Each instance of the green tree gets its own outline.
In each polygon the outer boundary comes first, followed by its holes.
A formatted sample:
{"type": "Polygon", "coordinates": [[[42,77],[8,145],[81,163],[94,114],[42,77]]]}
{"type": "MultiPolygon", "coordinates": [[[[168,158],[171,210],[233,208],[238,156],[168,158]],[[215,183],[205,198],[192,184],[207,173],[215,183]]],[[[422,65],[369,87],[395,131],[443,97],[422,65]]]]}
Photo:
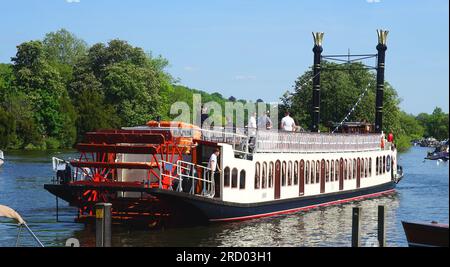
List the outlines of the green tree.
{"type": "MultiPolygon", "coordinates": [[[[63,132],[71,130],[67,128],[74,122],[66,114],[62,114],[60,110],[66,110],[67,106],[62,108],[60,103],[66,103],[60,99],[66,96],[66,89],[57,69],[54,68],[47,60],[44,51],[42,42],[38,41],[31,41],[19,44],[16,56],[12,58],[14,65],[13,67],[15,78],[13,86],[20,92],[24,93],[25,97],[33,112],[33,118],[39,128],[39,133],[46,137],[62,138],[65,134],[63,132]]],[[[67,140],[59,140],[64,142],[67,140]]]]}
{"type": "Polygon", "coordinates": [[[67,84],[72,78],[73,68],[80,58],[86,55],[87,49],[87,44],[82,40],[77,37],[65,29],[60,29],[59,31],[47,33],[43,41],[43,48],[47,61],[58,70],[62,78],[64,83],[67,84]]]}
{"type": "Polygon", "coordinates": [[[0,108],[0,148],[4,149],[10,146],[11,142],[14,137],[15,131],[15,122],[14,118],[11,113],[5,110],[1,107],[0,108]]]}

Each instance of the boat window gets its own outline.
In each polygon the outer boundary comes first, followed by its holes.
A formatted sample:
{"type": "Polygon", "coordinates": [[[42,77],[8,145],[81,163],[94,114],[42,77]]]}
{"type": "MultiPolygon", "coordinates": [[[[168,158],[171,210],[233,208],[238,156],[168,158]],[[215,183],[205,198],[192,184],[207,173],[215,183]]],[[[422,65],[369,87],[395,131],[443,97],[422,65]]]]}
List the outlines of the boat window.
{"type": "Polygon", "coordinates": [[[367,157],[365,160],[365,177],[368,178],[369,177],[368,172],[369,174],[369,169],[368,171],[369,167],[369,163],[367,157]]]}
{"type": "Polygon", "coordinates": [[[241,189],[245,189],[245,182],[246,174],[245,170],[241,170],[240,175],[240,184],[239,188],[241,189]]]}
{"type": "Polygon", "coordinates": [[[386,171],[386,158],[387,157],[383,156],[383,175],[386,171]]]}
{"type": "Polygon", "coordinates": [[[369,177],[372,177],[372,158],[369,158],[369,177]]]}
{"type": "Polygon", "coordinates": [[[319,183],[320,181],[320,163],[321,165],[320,161],[317,161],[316,164],[316,183],[319,183]]]}
{"type": "Polygon", "coordinates": [[[272,162],[270,162],[269,167],[269,175],[268,173],[269,179],[269,188],[272,188],[273,186],[273,179],[274,163],[272,162]]]}
{"type": "Polygon", "coordinates": [[[328,159],[326,162],[325,170],[326,182],[327,182],[331,181],[329,180],[330,170],[329,171],[330,163],[328,159]]]}
{"type": "Polygon", "coordinates": [[[358,174],[360,178],[363,178],[362,172],[363,174],[363,168],[362,159],[358,158],[357,160],[359,167],[358,172],[359,170],[359,174],[358,174]]]}
{"type": "Polygon", "coordinates": [[[288,175],[288,186],[291,186],[292,184],[292,161],[289,161],[288,163],[288,167],[287,171],[288,175]]]}
{"type": "Polygon", "coordinates": [[[330,179],[332,183],[334,180],[334,160],[331,161],[330,173],[331,179],[330,179]]]}
{"type": "Polygon", "coordinates": [[[237,188],[238,184],[238,170],[235,168],[234,167],[232,171],[232,175],[231,184],[232,188],[237,188]]]}
{"type": "Polygon", "coordinates": [[[353,171],[352,163],[352,159],[348,159],[348,179],[351,180],[352,178],[352,169],[353,171]]]}
{"type": "Polygon", "coordinates": [[[315,183],[315,161],[311,161],[311,168],[310,183],[313,184],[315,183]]]}
{"type": "Polygon", "coordinates": [[[365,178],[365,161],[363,157],[361,160],[361,166],[360,164],[361,168],[361,178],[365,178]]]}
{"type": "Polygon", "coordinates": [[[298,161],[295,161],[294,164],[294,185],[298,185],[298,180],[299,176],[298,178],[299,170],[298,161]]]}
{"type": "Polygon", "coordinates": [[[339,160],[336,160],[335,163],[335,181],[338,181],[340,174],[339,160]]]}
{"type": "Polygon", "coordinates": [[[379,174],[382,175],[382,168],[383,170],[382,163],[382,158],[380,155],[379,160],[379,174]]]}
{"type": "Polygon", "coordinates": [[[229,187],[230,185],[230,168],[228,167],[227,166],[224,170],[224,187],[229,187]]]}
{"type": "Polygon", "coordinates": [[[258,161],[255,165],[255,186],[254,184],[255,189],[259,189],[260,187],[260,164],[258,161]]]}
{"type": "Polygon", "coordinates": [[[265,162],[263,163],[262,176],[262,187],[264,190],[267,186],[267,163],[265,162]]]}
{"type": "Polygon", "coordinates": [[[286,163],[287,162],[283,161],[282,166],[282,176],[281,174],[282,178],[281,176],[282,180],[282,186],[286,186],[286,167],[287,169],[286,163]]]}
{"type": "Polygon", "coordinates": [[[378,157],[376,157],[375,160],[375,166],[376,164],[375,169],[375,175],[378,176],[378,157]]]}
{"type": "Polygon", "coordinates": [[[357,171],[357,163],[356,159],[353,159],[353,179],[356,179],[357,171]]]}
{"type": "Polygon", "coordinates": [[[305,183],[308,184],[310,183],[310,178],[309,180],[310,175],[309,168],[310,170],[309,166],[310,168],[310,162],[308,161],[306,161],[305,170],[305,183]]]}
{"type": "Polygon", "coordinates": [[[348,168],[347,170],[348,166],[348,162],[347,159],[345,159],[344,164],[344,179],[347,180],[348,176],[347,178],[348,172],[348,168]]]}

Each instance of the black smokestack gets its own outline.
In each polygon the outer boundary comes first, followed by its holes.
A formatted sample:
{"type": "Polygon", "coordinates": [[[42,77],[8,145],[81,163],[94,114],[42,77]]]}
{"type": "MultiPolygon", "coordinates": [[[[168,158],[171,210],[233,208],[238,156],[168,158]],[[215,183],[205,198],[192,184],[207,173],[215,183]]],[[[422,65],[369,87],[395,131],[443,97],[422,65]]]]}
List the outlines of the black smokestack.
{"type": "Polygon", "coordinates": [[[387,48],[386,44],[387,36],[389,32],[384,30],[377,30],[378,38],[378,43],[377,47],[378,53],[377,62],[378,60],[377,71],[377,78],[376,101],[376,105],[375,128],[375,133],[381,133],[383,128],[383,99],[384,95],[385,69],[385,55],[387,48]]]}
{"type": "Polygon", "coordinates": [[[312,109],[312,119],[311,132],[319,132],[320,112],[320,82],[321,60],[321,54],[323,50],[322,46],[322,42],[324,33],[320,32],[316,32],[318,33],[313,33],[314,40],[314,44],[315,44],[313,49],[314,55],[313,78],[313,86],[312,109]]]}

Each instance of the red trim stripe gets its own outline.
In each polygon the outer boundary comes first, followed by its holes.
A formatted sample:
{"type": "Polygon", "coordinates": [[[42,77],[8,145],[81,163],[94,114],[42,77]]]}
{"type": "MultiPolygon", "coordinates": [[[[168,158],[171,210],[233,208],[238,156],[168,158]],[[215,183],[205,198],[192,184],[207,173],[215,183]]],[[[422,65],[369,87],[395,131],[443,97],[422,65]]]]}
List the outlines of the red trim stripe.
{"type": "Polygon", "coordinates": [[[377,197],[383,195],[387,195],[395,192],[395,189],[389,190],[377,193],[359,196],[357,197],[340,200],[329,202],[308,206],[292,209],[274,212],[254,215],[248,216],[230,218],[218,219],[209,219],[209,221],[214,222],[238,221],[242,220],[246,220],[265,217],[273,216],[277,215],[294,213],[299,211],[303,211],[313,209],[320,207],[328,206],[345,203],[364,199],[368,198],[377,197]]]}

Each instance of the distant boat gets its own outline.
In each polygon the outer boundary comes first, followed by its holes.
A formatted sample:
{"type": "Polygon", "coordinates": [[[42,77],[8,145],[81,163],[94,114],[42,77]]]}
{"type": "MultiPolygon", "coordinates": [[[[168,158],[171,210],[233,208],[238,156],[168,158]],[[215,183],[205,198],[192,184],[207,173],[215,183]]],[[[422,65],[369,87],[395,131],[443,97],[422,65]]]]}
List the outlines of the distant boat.
{"type": "Polygon", "coordinates": [[[449,151],[448,140],[447,143],[436,147],[435,151],[431,152],[428,152],[427,157],[425,157],[425,159],[432,160],[439,160],[448,161],[449,159],[449,151]]]}
{"type": "Polygon", "coordinates": [[[4,155],[3,151],[0,150],[0,168],[4,163],[4,155]]]}
{"type": "Polygon", "coordinates": [[[447,224],[439,224],[435,222],[429,223],[420,223],[408,222],[402,221],[403,226],[407,239],[408,243],[410,247],[449,247],[449,231],[448,233],[449,225],[447,224]]]}

